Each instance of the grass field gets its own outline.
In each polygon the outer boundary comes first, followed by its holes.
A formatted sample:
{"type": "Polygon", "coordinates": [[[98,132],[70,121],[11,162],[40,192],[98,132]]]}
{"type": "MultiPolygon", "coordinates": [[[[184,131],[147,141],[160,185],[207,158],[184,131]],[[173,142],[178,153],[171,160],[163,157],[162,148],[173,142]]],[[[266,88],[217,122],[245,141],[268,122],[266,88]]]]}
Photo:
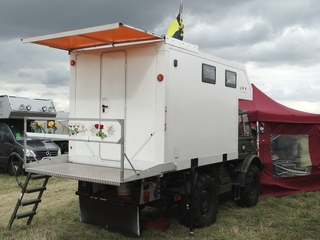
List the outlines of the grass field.
{"type": "MultiPolygon", "coordinates": [[[[283,240],[300,239],[320,239],[320,192],[302,193],[279,198],[269,197],[263,197],[255,208],[239,208],[232,200],[221,199],[216,223],[209,227],[194,230],[194,239],[235,239],[239,240],[250,239],[279,239],[283,240]]],[[[11,215],[20,193],[20,189],[14,178],[0,170],[0,239],[17,239],[21,240],[26,239],[67,239],[129,239],[120,233],[110,232],[103,228],[79,222],[78,198],[75,194],[78,181],[51,177],[37,212],[30,226],[26,226],[26,219],[15,220],[10,230],[7,227],[11,215]]],[[[176,219],[176,207],[166,209],[147,209],[142,212],[143,218],[152,219],[162,216],[170,222],[170,228],[164,232],[151,229],[142,232],[140,239],[189,239],[189,229],[181,226],[176,219]]]]}

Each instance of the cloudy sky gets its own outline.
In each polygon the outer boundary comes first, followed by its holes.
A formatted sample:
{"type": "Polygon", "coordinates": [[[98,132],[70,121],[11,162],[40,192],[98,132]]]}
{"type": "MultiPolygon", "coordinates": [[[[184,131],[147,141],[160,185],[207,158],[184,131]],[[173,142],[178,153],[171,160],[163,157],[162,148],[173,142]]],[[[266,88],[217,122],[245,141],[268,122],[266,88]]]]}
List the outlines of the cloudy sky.
{"type": "MultiPolygon", "coordinates": [[[[320,113],[320,0],[203,0],[199,1],[189,0],[184,0],[185,41],[199,46],[200,51],[241,63],[246,66],[251,82],[273,99],[289,107],[309,112],[320,113]]],[[[160,34],[165,34],[169,24],[178,14],[180,0],[62,0],[0,0],[0,95],[11,95],[35,98],[49,98],[54,100],[58,111],[69,111],[69,57],[67,52],[43,46],[22,43],[20,38],[25,38],[96,26],[112,23],[119,22],[144,30],[148,30],[160,34]]]]}

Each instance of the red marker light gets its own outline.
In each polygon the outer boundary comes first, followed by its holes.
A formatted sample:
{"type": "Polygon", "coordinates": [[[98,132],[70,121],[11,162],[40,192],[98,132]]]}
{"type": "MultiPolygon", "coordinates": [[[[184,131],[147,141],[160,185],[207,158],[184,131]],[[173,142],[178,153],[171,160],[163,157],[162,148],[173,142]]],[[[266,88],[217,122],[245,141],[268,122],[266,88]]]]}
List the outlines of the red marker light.
{"type": "Polygon", "coordinates": [[[75,66],[76,63],[75,60],[71,60],[70,63],[71,66],[75,66]]]}
{"type": "Polygon", "coordinates": [[[157,79],[159,81],[163,81],[164,77],[162,74],[158,74],[157,79]]]}

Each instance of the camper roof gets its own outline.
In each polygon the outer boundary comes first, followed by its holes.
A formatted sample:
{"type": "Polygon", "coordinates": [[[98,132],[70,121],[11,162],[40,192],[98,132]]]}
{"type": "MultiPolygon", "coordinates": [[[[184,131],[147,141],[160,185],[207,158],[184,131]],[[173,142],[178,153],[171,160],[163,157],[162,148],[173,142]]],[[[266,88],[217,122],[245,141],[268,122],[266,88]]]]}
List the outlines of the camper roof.
{"type": "Polygon", "coordinates": [[[110,45],[133,42],[156,40],[163,39],[164,36],[157,35],[153,33],[141,30],[120,23],[111,24],[88,28],[47,35],[42,36],[23,39],[21,40],[25,43],[33,43],[47,46],[51,47],[70,51],[78,49],[110,45]]]}
{"type": "Polygon", "coordinates": [[[56,112],[53,101],[49,99],[34,99],[22,97],[11,96],[5,95],[0,95],[0,119],[12,118],[35,117],[56,117],[56,112]]]}

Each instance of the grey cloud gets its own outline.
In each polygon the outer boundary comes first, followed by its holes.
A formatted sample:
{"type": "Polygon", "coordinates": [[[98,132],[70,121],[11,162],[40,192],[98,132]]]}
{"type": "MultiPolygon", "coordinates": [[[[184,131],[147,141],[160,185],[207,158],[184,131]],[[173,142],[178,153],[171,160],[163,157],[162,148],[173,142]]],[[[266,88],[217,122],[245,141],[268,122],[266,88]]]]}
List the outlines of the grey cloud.
{"type": "Polygon", "coordinates": [[[248,46],[253,45],[257,43],[262,42],[269,40],[271,31],[269,24],[263,23],[257,22],[259,23],[255,23],[250,29],[241,31],[237,37],[236,38],[234,43],[235,45],[248,46]]]}
{"type": "Polygon", "coordinates": [[[52,91],[49,91],[44,93],[43,92],[42,96],[47,96],[51,97],[52,96],[56,96],[57,94],[52,91]]]}
{"type": "Polygon", "coordinates": [[[51,69],[46,71],[47,76],[48,77],[41,82],[46,86],[50,88],[54,88],[62,86],[69,86],[69,75],[68,71],[60,69],[51,69]]]}
{"type": "Polygon", "coordinates": [[[29,90],[25,87],[21,86],[19,87],[13,88],[13,92],[20,93],[18,92],[23,92],[29,90]]]}
{"type": "Polygon", "coordinates": [[[18,74],[18,76],[22,78],[26,77],[30,77],[32,75],[23,71],[19,71],[18,74]]]}
{"type": "Polygon", "coordinates": [[[5,29],[6,34],[0,38],[12,38],[17,36],[18,33],[20,37],[28,37],[88,27],[106,24],[114,22],[123,22],[130,25],[134,24],[136,27],[143,28],[147,30],[152,30],[160,19],[169,14],[171,8],[173,12],[178,12],[179,2],[168,1],[152,1],[138,0],[134,1],[128,0],[119,1],[107,0],[94,0],[89,2],[82,0],[77,1],[73,0],[66,1],[62,0],[48,1],[37,0],[19,1],[6,1],[2,0],[0,11],[0,29],[5,29]],[[6,25],[10,22],[10,26],[6,25]]]}
{"type": "MultiPolygon", "coordinates": [[[[296,66],[299,70],[303,69],[307,70],[312,66],[319,65],[320,45],[320,5],[318,0],[270,0],[266,1],[250,0],[208,0],[196,1],[184,0],[185,41],[198,45],[201,51],[244,64],[252,62],[261,69],[279,66],[296,66]]],[[[44,94],[54,94],[59,86],[68,88],[69,82],[68,65],[69,57],[67,52],[31,44],[22,44],[20,38],[31,37],[118,22],[122,22],[139,29],[153,31],[157,29],[157,33],[161,34],[166,33],[166,28],[170,21],[177,16],[180,0],[165,0],[161,1],[139,0],[94,0],[90,1],[82,0],[57,0],[53,1],[33,0],[24,1],[14,0],[0,0],[0,78],[2,82],[23,84],[28,83],[45,84],[44,94]]],[[[320,73],[313,69],[313,74],[309,76],[304,76],[303,80],[309,82],[302,87],[300,81],[289,83],[280,81],[276,83],[276,87],[270,85],[270,91],[276,99],[304,99],[310,101],[318,101],[319,90],[318,85],[320,73]],[[283,86],[290,88],[288,92],[284,93],[283,86]]]]}

